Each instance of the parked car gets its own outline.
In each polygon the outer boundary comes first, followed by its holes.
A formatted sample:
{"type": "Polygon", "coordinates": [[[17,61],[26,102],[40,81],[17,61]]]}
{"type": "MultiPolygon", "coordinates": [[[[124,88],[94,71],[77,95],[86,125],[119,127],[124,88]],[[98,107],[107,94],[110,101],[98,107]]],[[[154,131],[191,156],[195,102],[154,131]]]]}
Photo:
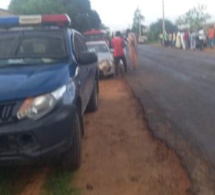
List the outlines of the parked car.
{"type": "Polygon", "coordinates": [[[105,41],[96,41],[94,42],[87,42],[87,44],[89,51],[93,51],[97,53],[98,57],[99,65],[99,71],[101,76],[110,76],[114,75],[114,67],[113,58],[113,54],[109,48],[105,41]]]}
{"type": "Polygon", "coordinates": [[[73,170],[79,168],[81,161],[81,138],[84,134],[83,115],[86,110],[94,112],[98,109],[98,93],[99,89],[98,80],[99,73],[97,63],[97,55],[88,51],[84,37],[78,32],[69,28],[70,20],[67,15],[44,15],[42,16],[16,16],[0,18],[0,108],[0,164],[4,165],[24,163],[33,163],[38,161],[58,159],[64,168],[72,169],[73,170]]]}

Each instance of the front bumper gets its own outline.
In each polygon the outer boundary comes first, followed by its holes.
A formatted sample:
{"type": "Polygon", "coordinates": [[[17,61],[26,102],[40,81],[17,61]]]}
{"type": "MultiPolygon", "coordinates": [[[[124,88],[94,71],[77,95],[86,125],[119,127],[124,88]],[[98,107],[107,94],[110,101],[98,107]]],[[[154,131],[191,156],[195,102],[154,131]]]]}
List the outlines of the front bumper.
{"type": "Polygon", "coordinates": [[[52,160],[61,156],[72,144],[73,128],[72,130],[73,121],[76,111],[76,107],[72,105],[65,104],[61,105],[45,117],[41,119],[36,121],[28,119],[11,124],[0,126],[0,165],[23,164],[30,164],[48,160],[52,160]]]}

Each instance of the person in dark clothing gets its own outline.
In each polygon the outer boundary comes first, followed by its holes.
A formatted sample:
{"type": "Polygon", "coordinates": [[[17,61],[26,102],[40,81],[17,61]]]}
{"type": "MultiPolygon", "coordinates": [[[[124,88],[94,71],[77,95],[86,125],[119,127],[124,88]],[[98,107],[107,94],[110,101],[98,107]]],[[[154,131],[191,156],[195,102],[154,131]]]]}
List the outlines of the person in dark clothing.
{"type": "Polygon", "coordinates": [[[184,38],[185,45],[185,49],[189,49],[189,44],[190,46],[189,42],[190,38],[189,35],[189,31],[187,30],[185,30],[184,35],[183,39],[184,38]]]}
{"type": "Polygon", "coordinates": [[[127,63],[124,51],[125,44],[124,40],[121,36],[121,34],[118,30],[116,33],[116,36],[112,39],[111,43],[112,47],[114,50],[114,55],[115,72],[116,77],[120,76],[119,75],[119,66],[120,60],[122,60],[124,67],[125,73],[127,73],[127,63]]]}

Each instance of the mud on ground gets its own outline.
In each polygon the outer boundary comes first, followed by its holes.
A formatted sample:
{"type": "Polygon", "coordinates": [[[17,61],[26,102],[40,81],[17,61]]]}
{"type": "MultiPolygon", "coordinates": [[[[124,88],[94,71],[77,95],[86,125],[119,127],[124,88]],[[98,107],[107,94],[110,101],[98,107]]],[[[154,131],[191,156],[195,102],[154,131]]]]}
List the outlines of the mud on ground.
{"type": "Polygon", "coordinates": [[[185,171],[182,166],[180,161],[176,154],[159,141],[153,138],[145,122],[141,106],[134,97],[130,89],[124,80],[105,80],[100,83],[100,103],[99,112],[85,115],[85,135],[83,141],[83,160],[82,165],[71,184],[74,187],[82,189],[83,195],[121,195],[138,195],[142,194],[151,195],[181,195],[190,194],[189,190],[190,182],[185,171]]]}
{"type": "MultiPolygon", "coordinates": [[[[95,113],[86,114],[84,118],[85,128],[85,135],[83,139],[83,156],[81,168],[76,172],[74,177],[71,182],[71,188],[80,189],[81,194],[86,195],[168,195],[184,195],[189,194],[190,183],[187,174],[183,168],[179,159],[174,152],[169,149],[166,145],[154,138],[149,130],[145,121],[141,106],[134,97],[130,89],[124,80],[103,80],[100,84],[99,110],[95,113]]],[[[47,179],[49,169],[45,168],[39,171],[30,178],[21,195],[39,195],[43,194],[43,185],[47,179]]]]}

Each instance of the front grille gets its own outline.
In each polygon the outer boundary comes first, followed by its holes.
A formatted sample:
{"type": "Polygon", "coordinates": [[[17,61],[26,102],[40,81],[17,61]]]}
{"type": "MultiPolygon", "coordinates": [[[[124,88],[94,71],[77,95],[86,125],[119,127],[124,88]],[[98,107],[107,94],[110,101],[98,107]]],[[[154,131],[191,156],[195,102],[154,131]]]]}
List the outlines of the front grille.
{"type": "Polygon", "coordinates": [[[13,111],[16,104],[17,103],[3,103],[5,104],[0,104],[0,124],[8,123],[12,122],[14,118],[13,117],[13,111]]]}

